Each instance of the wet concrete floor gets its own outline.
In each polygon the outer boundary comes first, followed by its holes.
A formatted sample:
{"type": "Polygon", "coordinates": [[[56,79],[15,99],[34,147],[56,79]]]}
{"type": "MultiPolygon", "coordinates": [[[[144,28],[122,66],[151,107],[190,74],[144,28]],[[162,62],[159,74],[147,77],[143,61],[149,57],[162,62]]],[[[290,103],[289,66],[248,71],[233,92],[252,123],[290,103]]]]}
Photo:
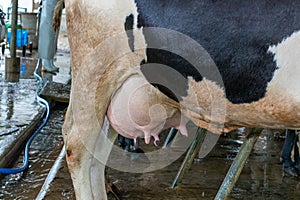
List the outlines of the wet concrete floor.
{"type": "MultiPolygon", "coordinates": [[[[2,55],[0,63],[0,145],[0,158],[5,151],[15,144],[14,142],[24,134],[23,130],[29,125],[38,113],[41,108],[36,101],[37,80],[33,77],[33,72],[37,64],[37,53],[35,50],[31,53],[27,51],[26,53],[26,57],[21,57],[21,50],[17,50],[17,55],[21,58],[20,67],[20,78],[18,82],[14,83],[5,81],[5,57],[9,54],[9,50],[7,48],[4,55],[2,55]]],[[[0,199],[35,199],[26,195],[26,191],[30,194],[35,187],[40,187],[37,180],[43,181],[43,178],[35,177],[32,179],[24,179],[20,180],[19,177],[23,177],[22,173],[17,175],[6,176],[1,180],[0,195],[0,199]],[[12,193],[8,193],[7,186],[12,183],[12,193]],[[33,183],[27,187],[25,183],[33,183]],[[19,187],[15,187],[16,181],[19,187]]],[[[55,59],[55,64],[60,67],[60,72],[56,74],[46,73],[39,71],[39,73],[43,78],[44,82],[53,81],[66,84],[70,79],[70,53],[67,45],[65,45],[67,40],[65,35],[61,35],[59,39],[65,41],[62,43],[58,42],[58,50],[55,59]]],[[[44,148],[51,143],[54,145],[53,150],[57,146],[59,146],[59,142],[54,140],[61,137],[61,125],[57,127],[58,133],[57,135],[51,135],[46,126],[42,132],[33,143],[33,147],[30,151],[30,157],[36,153],[39,154],[30,163],[30,167],[35,164],[36,159],[39,167],[44,165],[48,162],[50,163],[48,167],[46,167],[44,172],[47,173],[52,164],[51,161],[56,158],[54,156],[53,159],[39,160],[39,155],[45,151],[53,151],[49,149],[44,148]],[[43,135],[43,131],[47,131],[46,134],[43,135]],[[38,145],[34,145],[35,141],[37,141],[38,145]],[[52,137],[51,139],[47,139],[47,137],[52,137]]],[[[15,166],[20,166],[22,163],[23,155],[21,155],[15,166]]],[[[62,113],[58,114],[63,121],[63,115],[62,113]]],[[[32,174],[29,170],[23,173],[26,174],[32,174]]],[[[63,109],[58,109],[58,112],[62,112],[63,109]]],[[[50,126],[57,126],[56,124],[52,125],[49,121],[50,126]]],[[[13,157],[9,157],[9,159],[14,159],[13,157]]],[[[4,177],[1,175],[0,179],[4,177]]]]}
{"type": "MultiPolygon", "coordinates": [[[[221,136],[215,147],[205,158],[193,163],[191,168],[184,178],[181,186],[175,189],[169,188],[185,156],[182,156],[170,165],[162,169],[146,173],[129,173],[107,168],[107,172],[111,180],[119,190],[119,198],[125,199],[213,199],[244,139],[245,134],[242,130],[221,136]]],[[[279,160],[281,150],[284,141],[282,137],[284,134],[266,130],[259,138],[240,177],[229,198],[230,199],[300,199],[300,179],[283,176],[282,171],[282,166],[279,160]]],[[[15,175],[9,175],[0,180],[0,199],[35,199],[41,188],[48,173],[60,151],[63,144],[61,129],[63,118],[67,104],[56,104],[52,111],[50,120],[33,142],[30,151],[30,164],[29,169],[22,173],[15,175]]],[[[0,131],[18,129],[28,123],[38,108],[34,98],[36,82],[33,78],[32,73],[37,61],[33,56],[22,60],[21,71],[21,79],[19,83],[11,84],[3,81],[3,64],[0,69],[0,91],[1,95],[0,110],[0,131]]],[[[50,200],[55,199],[75,199],[70,177],[64,159],[61,167],[45,198],[50,200]]],[[[57,75],[49,74],[43,74],[44,79],[64,83],[68,82],[69,67],[62,67],[57,75]]],[[[69,54],[66,50],[58,49],[56,64],[61,67],[69,65],[69,54]]],[[[148,151],[154,151],[158,149],[151,144],[146,146],[141,140],[141,148],[148,151]]],[[[15,165],[20,165],[22,154],[15,165]]],[[[0,135],[0,144],[5,143],[1,137],[0,135]]],[[[115,199],[110,193],[110,199],[115,199]]]]}
{"type": "MultiPolygon", "coordinates": [[[[41,109],[41,108],[36,101],[36,92],[38,84],[36,79],[34,77],[33,72],[37,64],[37,54],[36,50],[31,53],[27,51],[26,53],[26,57],[21,57],[21,50],[16,51],[21,60],[20,65],[20,77],[19,81],[14,83],[5,81],[5,57],[9,54],[9,50],[5,49],[5,55],[1,55],[0,72],[0,92],[1,96],[0,101],[0,159],[2,154],[2,153],[9,149],[9,146],[14,145],[14,140],[22,136],[23,132],[22,131],[29,126],[29,125],[41,109]]],[[[56,58],[56,64],[63,67],[60,68],[61,72],[56,74],[50,74],[39,71],[39,72],[45,81],[53,81],[63,83],[69,82],[70,77],[69,70],[70,62],[70,54],[68,50],[60,48],[57,53],[56,58]]]]}
{"type": "MultiPolygon", "coordinates": [[[[222,136],[213,150],[207,157],[198,162],[193,163],[192,167],[185,177],[181,186],[175,189],[171,189],[170,186],[181,164],[183,157],[165,168],[152,172],[140,174],[122,172],[107,167],[107,172],[112,181],[120,191],[119,196],[122,199],[213,199],[244,138],[244,134],[239,132],[235,132],[229,135],[222,136]]],[[[279,160],[280,151],[283,143],[283,139],[279,139],[270,131],[265,131],[260,137],[238,181],[231,194],[229,199],[299,199],[300,191],[299,179],[283,176],[282,171],[281,164],[279,160]]],[[[34,199],[37,195],[45,179],[59,152],[62,145],[61,128],[63,121],[64,105],[58,105],[55,109],[48,124],[43,130],[41,134],[35,139],[30,152],[30,168],[22,174],[6,176],[1,182],[1,186],[0,199],[34,199]]],[[[56,178],[50,187],[45,199],[74,199],[74,193],[68,171],[64,160],[61,168],[56,178]]],[[[156,150],[152,145],[147,147],[141,142],[141,148],[156,150]]],[[[110,199],[115,199],[110,193],[110,199]]]]}

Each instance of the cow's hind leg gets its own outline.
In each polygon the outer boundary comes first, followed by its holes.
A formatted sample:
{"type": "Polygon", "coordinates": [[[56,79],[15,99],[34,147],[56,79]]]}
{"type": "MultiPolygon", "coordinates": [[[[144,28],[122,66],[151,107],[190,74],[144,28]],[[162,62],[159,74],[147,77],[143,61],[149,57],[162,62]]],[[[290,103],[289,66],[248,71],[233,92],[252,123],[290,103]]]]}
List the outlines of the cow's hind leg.
{"type": "Polygon", "coordinates": [[[81,138],[77,128],[73,126],[69,134],[66,147],[67,155],[67,161],[73,182],[74,187],[76,194],[76,199],[83,199],[87,200],[94,199],[107,199],[105,183],[105,175],[104,171],[106,162],[110,153],[113,143],[109,141],[105,133],[102,131],[98,134],[94,131],[94,135],[88,134],[90,138],[88,140],[81,138]]]}
{"type": "Polygon", "coordinates": [[[92,89],[81,90],[77,87],[83,86],[82,79],[77,79],[77,85],[73,84],[71,95],[71,101],[69,105],[63,129],[63,132],[67,155],[66,157],[69,170],[72,178],[76,199],[92,200],[93,199],[107,199],[105,183],[105,176],[104,171],[106,162],[112,147],[112,143],[107,139],[108,123],[105,123],[106,106],[108,99],[102,103],[100,107],[104,110],[99,111],[97,117],[94,108],[95,102],[91,92],[89,93],[85,91],[92,91],[92,89]]]}
{"type": "MultiPolygon", "coordinates": [[[[104,175],[105,165],[113,145],[113,140],[110,140],[107,135],[108,127],[108,121],[106,124],[105,115],[112,95],[130,76],[138,74],[135,70],[131,71],[126,65],[118,65],[113,62],[111,70],[106,70],[99,80],[91,81],[92,84],[88,84],[85,89],[84,86],[87,78],[76,78],[77,83],[72,85],[71,100],[71,112],[69,114],[68,118],[72,118],[71,128],[69,128],[69,134],[64,134],[67,139],[65,138],[67,155],[67,162],[72,179],[77,199],[82,199],[86,200],[95,199],[107,199],[105,188],[105,173],[104,175]],[[114,66],[119,66],[118,70],[115,70],[114,66]],[[111,77],[119,77],[113,81],[111,77]],[[105,92],[103,92],[103,88],[105,88],[105,92]],[[93,93],[89,91],[96,91],[93,93]]],[[[82,71],[81,76],[86,77],[88,76],[84,74],[90,71],[82,71]]],[[[66,119],[65,125],[70,124],[66,119]]],[[[126,63],[125,60],[119,63],[126,63]]]]}

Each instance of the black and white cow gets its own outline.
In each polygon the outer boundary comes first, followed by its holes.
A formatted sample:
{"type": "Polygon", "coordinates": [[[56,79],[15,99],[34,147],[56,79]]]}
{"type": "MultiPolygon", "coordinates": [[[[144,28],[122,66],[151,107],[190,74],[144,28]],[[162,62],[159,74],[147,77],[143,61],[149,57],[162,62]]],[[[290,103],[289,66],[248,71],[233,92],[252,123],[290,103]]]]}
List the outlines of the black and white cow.
{"type": "Polygon", "coordinates": [[[193,0],[189,1],[179,0],[98,0],[65,0],[69,36],[72,58],[72,83],[71,98],[63,129],[67,152],[67,160],[77,199],[106,199],[104,169],[112,144],[107,138],[108,123],[122,135],[131,138],[144,137],[146,144],[150,142],[152,136],[158,142],[161,130],[175,126],[182,134],[187,135],[186,123],[189,119],[198,126],[218,134],[242,127],[283,128],[295,129],[300,128],[300,32],[300,5],[298,1],[269,1],[261,0],[243,1],[193,0]]]}

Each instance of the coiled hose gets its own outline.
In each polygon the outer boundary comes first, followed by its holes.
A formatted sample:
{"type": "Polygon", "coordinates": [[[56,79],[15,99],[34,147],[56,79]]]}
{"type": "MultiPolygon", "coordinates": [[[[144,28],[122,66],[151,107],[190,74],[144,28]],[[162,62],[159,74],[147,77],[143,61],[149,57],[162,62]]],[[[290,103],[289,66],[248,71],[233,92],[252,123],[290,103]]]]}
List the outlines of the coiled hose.
{"type": "Polygon", "coordinates": [[[34,71],[34,76],[38,81],[39,82],[38,85],[36,92],[36,99],[39,105],[42,105],[40,106],[44,107],[43,116],[45,116],[42,123],[34,133],[29,139],[26,144],[25,146],[24,153],[23,164],[21,167],[15,168],[0,168],[0,173],[3,174],[16,174],[22,172],[28,168],[29,162],[29,155],[28,157],[29,152],[29,148],[33,140],[36,136],[46,124],[49,118],[50,114],[50,107],[47,101],[39,96],[38,92],[40,87],[42,86],[43,81],[41,77],[37,73],[40,66],[41,60],[42,59],[38,59],[36,67],[34,71]]]}

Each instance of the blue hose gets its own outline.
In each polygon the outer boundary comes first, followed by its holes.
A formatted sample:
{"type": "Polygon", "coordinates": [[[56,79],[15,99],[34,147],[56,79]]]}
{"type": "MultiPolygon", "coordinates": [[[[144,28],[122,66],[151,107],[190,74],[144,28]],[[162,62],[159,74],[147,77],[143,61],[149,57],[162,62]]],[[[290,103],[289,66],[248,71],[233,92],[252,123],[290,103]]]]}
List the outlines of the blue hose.
{"type": "Polygon", "coordinates": [[[34,72],[34,77],[39,81],[37,90],[36,91],[36,99],[39,104],[44,107],[44,111],[43,115],[45,116],[42,123],[34,133],[29,139],[26,144],[25,147],[24,153],[23,164],[21,167],[15,168],[0,168],[0,173],[5,174],[16,174],[22,172],[28,168],[29,163],[28,158],[29,148],[33,140],[40,131],[46,124],[49,118],[50,112],[50,108],[48,102],[44,99],[39,96],[38,93],[39,88],[42,86],[42,79],[38,74],[37,72],[39,68],[41,59],[38,59],[37,65],[34,72]]]}

